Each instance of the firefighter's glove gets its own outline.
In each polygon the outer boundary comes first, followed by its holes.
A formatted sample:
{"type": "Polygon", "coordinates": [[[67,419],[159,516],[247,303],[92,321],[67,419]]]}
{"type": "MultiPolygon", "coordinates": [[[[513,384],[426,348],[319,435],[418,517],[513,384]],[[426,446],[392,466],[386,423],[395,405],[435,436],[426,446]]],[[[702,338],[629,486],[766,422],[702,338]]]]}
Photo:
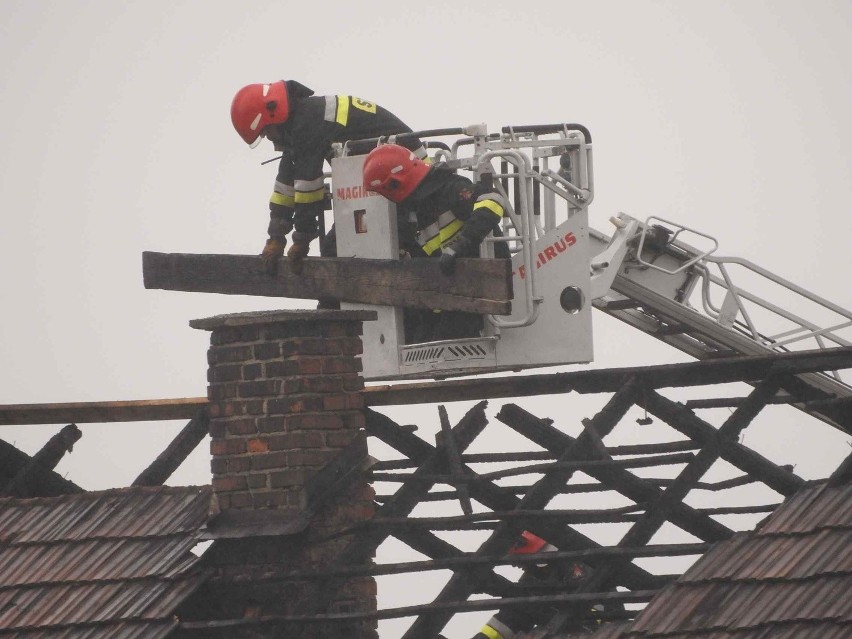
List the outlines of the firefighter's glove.
{"type": "Polygon", "coordinates": [[[273,239],[271,238],[267,240],[261,255],[265,270],[268,274],[273,275],[277,272],[278,259],[284,255],[286,244],[286,239],[273,239]]]}
{"type": "Polygon", "coordinates": [[[309,244],[296,242],[292,245],[288,252],[288,259],[291,271],[297,275],[301,274],[303,269],[304,259],[308,254],[309,250],[309,244]]]}
{"type": "Polygon", "coordinates": [[[468,249],[470,245],[470,241],[466,238],[462,236],[455,238],[443,248],[439,263],[441,273],[445,276],[451,276],[455,271],[457,257],[468,249]]]}

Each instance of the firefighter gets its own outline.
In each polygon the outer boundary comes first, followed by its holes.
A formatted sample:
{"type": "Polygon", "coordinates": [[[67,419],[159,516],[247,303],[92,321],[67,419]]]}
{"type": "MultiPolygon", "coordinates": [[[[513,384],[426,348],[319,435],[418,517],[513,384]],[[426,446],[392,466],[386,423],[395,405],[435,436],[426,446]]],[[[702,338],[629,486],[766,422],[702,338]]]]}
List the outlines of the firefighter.
{"type": "MultiPolygon", "coordinates": [[[[475,184],[467,178],[457,174],[444,163],[427,163],[407,148],[394,144],[383,144],[372,150],[365,160],[363,171],[365,189],[375,192],[398,204],[401,246],[414,257],[432,257],[440,259],[441,274],[453,275],[458,257],[479,257],[479,246],[489,233],[500,235],[500,225],[507,206],[504,198],[485,183],[475,184]]],[[[479,314],[444,311],[431,315],[439,315],[434,322],[424,319],[423,324],[431,327],[414,340],[449,339],[478,336],[483,320],[479,314]]],[[[496,243],[495,257],[510,258],[506,243],[496,243]]]]}
{"type": "MultiPolygon", "coordinates": [[[[293,271],[299,273],[311,242],[318,234],[318,219],[324,207],[325,193],[323,170],[324,162],[330,158],[333,143],[412,132],[410,128],[396,116],[377,104],[349,95],[315,96],[312,90],[293,80],[282,81],[265,84],[250,84],[239,90],[231,103],[231,118],[234,127],[244,141],[253,148],[264,138],[272,142],[276,150],[282,152],[273,192],[269,204],[268,238],[261,255],[269,271],[274,272],[279,257],[283,256],[287,241],[286,237],[292,229],[292,244],[288,252],[288,258],[293,271]]],[[[417,138],[409,138],[402,143],[413,148],[419,157],[426,158],[426,152],[417,138]]],[[[320,247],[323,253],[336,254],[336,246],[320,247]]]]}

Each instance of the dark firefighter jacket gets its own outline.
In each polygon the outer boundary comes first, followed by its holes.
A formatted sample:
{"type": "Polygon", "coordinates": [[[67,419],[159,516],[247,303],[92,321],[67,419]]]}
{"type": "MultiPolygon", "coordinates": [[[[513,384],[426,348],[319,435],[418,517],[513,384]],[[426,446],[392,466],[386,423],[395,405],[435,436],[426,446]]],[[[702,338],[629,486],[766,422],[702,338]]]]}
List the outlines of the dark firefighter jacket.
{"type": "MultiPolygon", "coordinates": [[[[503,197],[483,184],[475,184],[467,178],[457,174],[442,164],[436,164],[412,193],[401,203],[400,238],[403,245],[411,254],[415,252],[429,256],[440,255],[441,249],[459,236],[469,240],[468,247],[460,256],[465,257],[479,256],[478,247],[489,232],[500,235],[499,225],[504,216],[506,205],[503,197]]],[[[495,257],[509,258],[509,252],[506,243],[498,242],[495,247],[495,257]]]]}
{"type": "MultiPolygon", "coordinates": [[[[270,204],[271,219],[292,219],[297,232],[308,238],[317,236],[317,219],[322,210],[325,192],[323,174],[324,162],[331,157],[332,143],[411,132],[410,128],[391,112],[376,104],[350,95],[314,96],[313,91],[294,81],[286,81],[290,112],[287,122],[278,126],[277,134],[284,147],[270,204]]],[[[398,142],[425,156],[419,140],[412,138],[398,142]]]]}

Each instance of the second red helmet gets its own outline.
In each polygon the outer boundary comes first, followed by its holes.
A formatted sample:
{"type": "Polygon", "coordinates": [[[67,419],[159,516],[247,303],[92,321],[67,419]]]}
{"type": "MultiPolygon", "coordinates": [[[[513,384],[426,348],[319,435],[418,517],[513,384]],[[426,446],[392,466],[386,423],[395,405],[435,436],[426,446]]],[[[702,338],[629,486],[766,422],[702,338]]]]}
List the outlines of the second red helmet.
{"type": "Polygon", "coordinates": [[[363,167],[363,184],[365,189],[376,192],[394,202],[399,203],[411,194],[422,181],[430,170],[430,166],[420,159],[410,150],[402,146],[394,144],[385,144],[375,148],[368,154],[363,167]]]}

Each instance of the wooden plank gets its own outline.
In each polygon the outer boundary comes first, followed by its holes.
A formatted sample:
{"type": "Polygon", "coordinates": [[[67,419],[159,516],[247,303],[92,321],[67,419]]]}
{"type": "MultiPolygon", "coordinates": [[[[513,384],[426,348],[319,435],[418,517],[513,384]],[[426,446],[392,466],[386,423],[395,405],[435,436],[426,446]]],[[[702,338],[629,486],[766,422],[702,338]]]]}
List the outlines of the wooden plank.
{"type": "Polygon", "coordinates": [[[0,425],[18,425],[76,423],[103,423],[192,419],[199,411],[208,405],[208,399],[205,397],[190,398],[96,402],[1,405],[0,410],[0,425]]]}
{"type": "Polygon", "coordinates": [[[258,256],[211,254],[174,254],[143,252],[143,277],[145,288],[227,294],[310,299],[331,299],[347,302],[417,308],[451,310],[505,315],[511,313],[512,285],[511,261],[495,259],[459,259],[455,275],[449,277],[441,275],[437,260],[426,259],[394,260],[379,260],[355,258],[306,258],[302,274],[294,275],[282,258],[276,275],[267,274],[258,256]]]}

